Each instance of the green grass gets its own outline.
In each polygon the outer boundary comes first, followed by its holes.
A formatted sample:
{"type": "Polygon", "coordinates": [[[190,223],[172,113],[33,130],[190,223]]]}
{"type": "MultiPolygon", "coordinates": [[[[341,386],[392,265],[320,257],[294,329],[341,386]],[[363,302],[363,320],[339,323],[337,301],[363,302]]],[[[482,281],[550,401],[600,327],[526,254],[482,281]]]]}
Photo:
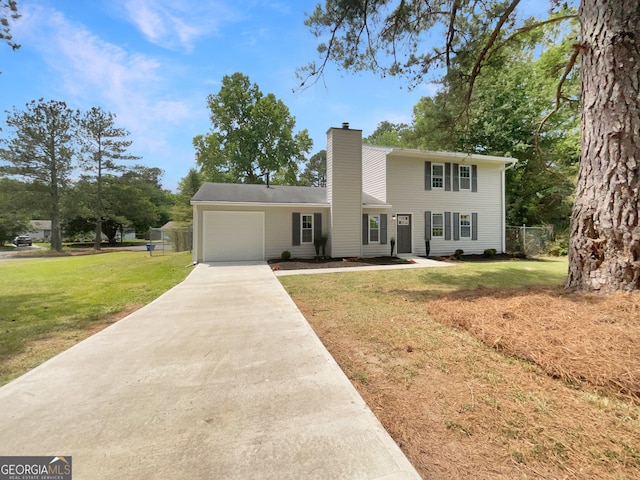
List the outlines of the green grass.
{"type": "MultiPolygon", "coordinates": [[[[352,271],[335,274],[288,276],[280,277],[280,281],[290,293],[294,294],[298,291],[304,291],[308,294],[307,287],[311,286],[311,291],[320,277],[323,285],[334,284],[338,291],[355,288],[369,290],[376,296],[382,293],[408,293],[415,292],[421,295],[438,294],[460,290],[479,288],[514,288],[532,285],[557,285],[565,283],[567,272],[567,258],[546,258],[537,260],[516,260],[500,262],[458,263],[451,267],[439,268],[375,271],[352,271]]],[[[322,289],[317,293],[326,295],[327,289],[322,289]]]]}
{"type": "MultiPolygon", "coordinates": [[[[81,333],[101,324],[108,323],[118,313],[142,306],[183,280],[190,271],[186,266],[192,262],[188,252],[152,257],[146,252],[119,252],[90,255],[12,260],[0,262],[0,383],[4,383],[32,367],[35,359],[16,361],[16,357],[29,356],[29,350],[36,342],[46,342],[56,338],[74,342],[85,337],[81,333]]],[[[36,356],[41,361],[60,351],[54,345],[70,346],[68,341],[50,346],[36,356]]]]}

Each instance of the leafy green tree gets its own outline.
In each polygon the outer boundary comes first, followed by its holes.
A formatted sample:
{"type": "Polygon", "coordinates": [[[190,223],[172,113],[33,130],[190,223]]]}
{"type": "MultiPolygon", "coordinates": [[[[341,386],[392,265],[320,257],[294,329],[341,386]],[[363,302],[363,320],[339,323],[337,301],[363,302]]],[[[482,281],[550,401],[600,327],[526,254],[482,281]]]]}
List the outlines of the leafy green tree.
{"type": "MultiPolygon", "coordinates": [[[[102,179],[102,191],[103,207],[101,227],[104,234],[110,244],[116,240],[118,233],[122,233],[125,228],[132,228],[139,234],[144,234],[152,227],[159,227],[168,221],[170,208],[173,204],[172,194],[162,189],[160,182],[162,173],[160,169],[136,165],[119,175],[105,174],[102,179]]],[[[92,177],[82,176],[73,186],[67,194],[65,204],[65,233],[70,236],[87,234],[95,229],[96,221],[93,203],[96,193],[97,185],[92,177]]]]}
{"type": "Polygon", "coordinates": [[[17,235],[28,231],[30,227],[29,222],[30,217],[28,203],[28,197],[24,194],[26,190],[26,185],[19,181],[5,178],[0,178],[0,246],[11,241],[17,235]]]}
{"type": "MultiPolygon", "coordinates": [[[[640,207],[640,167],[636,159],[640,158],[640,143],[634,140],[640,127],[640,50],[637,46],[640,38],[640,11],[637,0],[581,0],[577,15],[580,25],[580,35],[559,75],[556,107],[549,110],[549,119],[563,102],[562,86],[573,66],[579,62],[581,86],[581,157],[570,232],[568,288],[599,291],[640,290],[640,233],[637,220],[640,207]]],[[[318,65],[313,63],[303,70],[303,83],[321,75],[328,62],[333,61],[350,70],[372,70],[384,75],[405,75],[412,87],[421,83],[438,68],[446,68],[450,78],[463,86],[463,110],[455,116],[461,121],[466,119],[475,85],[484,69],[499,59],[505,45],[544,25],[575,17],[575,13],[560,1],[550,0],[551,16],[545,20],[522,19],[517,10],[520,0],[473,2],[457,0],[405,0],[393,2],[386,0],[327,0],[324,6],[318,5],[306,22],[317,37],[325,39],[319,46],[322,62],[318,65]],[[440,45],[426,44],[431,29],[445,34],[440,45]]]]}
{"type": "Polygon", "coordinates": [[[127,220],[119,223],[134,228],[137,233],[147,232],[150,227],[160,227],[170,220],[170,210],[174,202],[170,191],[163,189],[161,184],[162,170],[158,168],[151,168],[138,165],[117,177],[111,177],[109,185],[109,202],[113,216],[118,222],[123,218],[127,220]]]}
{"type": "Polygon", "coordinates": [[[327,168],[326,165],[326,150],[322,150],[311,156],[305,166],[305,168],[300,177],[299,184],[303,186],[307,186],[326,187],[327,168]]]}
{"type": "Polygon", "coordinates": [[[272,175],[285,170],[283,176],[288,182],[295,183],[298,162],[302,161],[305,153],[313,146],[306,129],[294,134],[295,120],[284,103],[272,94],[263,95],[256,83],[252,84],[247,76],[236,72],[231,76],[225,76],[222,81],[222,86],[219,92],[208,96],[208,104],[213,129],[209,133],[196,136],[193,141],[196,152],[196,160],[205,179],[209,181],[222,182],[265,183],[268,187],[272,175]]]}
{"type": "Polygon", "coordinates": [[[104,173],[122,171],[126,168],[116,161],[135,160],[140,158],[126,153],[132,142],[126,139],[130,134],[126,129],[115,127],[115,121],[116,115],[110,112],[106,112],[98,107],[93,107],[80,119],[80,139],[82,146],[82,153],[80,165],[84,171],[91,175],[96,184],[95,197],[93,204],[93,215],[96,220],[94,246],[97,251],[101,248],[102,218],[104,210],[102,194],[102,178],[104,173]]]}
{"type": "Polygon", "coordinates": [[[381,146],[386,146],[405,147],[409,146],[406,136],[411,131],[408,125],[404,124],[394,124],[388,121],[384,121],[379,123],[375,131],[370,136],[363,139],[363,143],[381,146]]]}
{"type": "Polygon", "coordinates": [[[14,108],[14,112],[8,112],[6,123],[13,133],[10,138],[0,139],[0,159],[7,163],[0,168],[0,173],[20,179],[27,179],[46,193],[48,204],[48,215],[52,222],[51,239],[51,249],[62,251],[61,221],[60,208],[64,189],[67,185],[72,171],[76,145],[74,139],[78,117],[78,112],[69,109],[64,102],[40,100],[27,103],[25,110],[21,111],[14,108]]]}
{"type": "Polygon", "coordinates": [[[196,169],[192,168],[183,179],[181,179],[178,185],[178,192],[175,197],[175,203],[171,210],[171,216],[174,221],[184,224],[192,224],[193,218],[193,210],[190,203],[191,199],[203,184],[201,175],[196,169]]]}

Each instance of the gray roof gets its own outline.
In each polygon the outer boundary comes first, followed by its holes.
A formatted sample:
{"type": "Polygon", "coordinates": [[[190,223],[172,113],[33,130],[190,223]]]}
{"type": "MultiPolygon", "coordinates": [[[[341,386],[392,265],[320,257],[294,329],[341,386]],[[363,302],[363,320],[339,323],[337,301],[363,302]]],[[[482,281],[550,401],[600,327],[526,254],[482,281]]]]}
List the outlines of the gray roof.
{"type": "MultiPolygon", "coordinates": [[[[301,204],[329,204],[327,200],[327,189],[319,187],[289,186],[272,185],[268,188],[262,184],[204,183],[198,191],[192,198],[192,202],[248,203],[257,203],[290,204],[294,205],[301,204]]],[[[370,205],[385,205],[385,203],[363,192],[363,203],[370,205]]]]}

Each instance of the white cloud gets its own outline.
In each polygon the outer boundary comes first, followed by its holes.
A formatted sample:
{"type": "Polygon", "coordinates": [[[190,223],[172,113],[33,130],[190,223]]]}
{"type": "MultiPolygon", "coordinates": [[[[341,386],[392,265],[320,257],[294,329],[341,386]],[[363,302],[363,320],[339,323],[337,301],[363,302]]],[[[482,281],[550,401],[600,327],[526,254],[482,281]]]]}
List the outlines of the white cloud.
{"type": "Polygon", "coordinates": [[[169,69],[164,63],[163,59],[128,51],[121,47],[103,40],[81,24],[71,21],[58,11],[45,8],[31,7],[23,9],[23,19],[20,26],[24,46],[36,50],[53,73],[48,88],[59,92],[69,105],[85,110],[92,106],[100,106],[109,111],[117,113],[117,123],[131,131],[134,150],[139,151],[147,149],[164,154],[168,154],[169,140],[176,125],[183,121],[193,119],[195,108],[189,104],[192,100],[180,101],[172,98],[171,77],[166,74],[169,69]]]}
{"type": "Polygon", "coordinates": [[[231,8],[218,1],[196,0],[177,2],[173,0],[121,0],[121,5],[127,16],[128,20],[136,26],[149,42],[171,50],[183,49],[191,52],[194,43],[198,38],[215,34],[224,22],[230,21],[236,17],[231,8]]]}

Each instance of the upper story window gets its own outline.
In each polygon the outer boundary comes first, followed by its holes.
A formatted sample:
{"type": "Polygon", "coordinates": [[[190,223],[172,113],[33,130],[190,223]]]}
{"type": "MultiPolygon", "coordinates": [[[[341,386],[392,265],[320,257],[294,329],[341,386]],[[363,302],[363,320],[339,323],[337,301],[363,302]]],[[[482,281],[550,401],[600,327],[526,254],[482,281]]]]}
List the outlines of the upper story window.
{"type": "Polygon", "coordinates": [[[431,237],[433,238],[444,237],[444,215],[441,213],[433,213],[431,221],[431,237]]]}
{"type": "Polygon", "coordinates": [[[301,240],[303,244],[313,243],[313,214],[301,214],[301,240]]]}
{"type": "Polygon", "coordinates": [[[432,170],[431,174],[432,188],[435,189],[444,189],[445,168],[444,164],[440,164],[432,163],[432,170]]]}
{"type": "Polygon", "coordinates": [[[471,215],[465,214],[460,214],[460,238],[471,238],[471,215]]]}
{"type": "Polygon", "coordinates": [[[380,235],[380,215],[369,215],[369,243],[379,243],[380,235]]]}
{"type": "Polygon", "coordinates": [[[459,165],[459,186],[460,190],[471,190],[471,166],[467,165],[459,165]]]}

